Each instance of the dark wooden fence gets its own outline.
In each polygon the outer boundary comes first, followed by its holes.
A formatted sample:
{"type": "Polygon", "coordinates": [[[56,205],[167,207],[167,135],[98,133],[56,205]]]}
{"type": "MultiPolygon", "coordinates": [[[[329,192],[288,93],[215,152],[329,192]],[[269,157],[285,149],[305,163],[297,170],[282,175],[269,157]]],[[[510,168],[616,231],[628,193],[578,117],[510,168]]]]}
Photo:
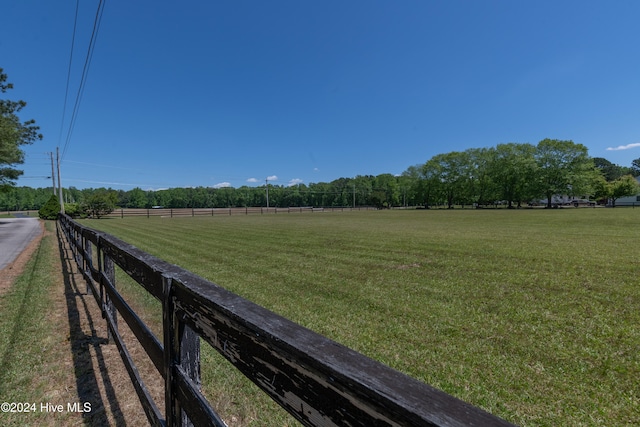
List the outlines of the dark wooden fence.
{"type": "Polygon", "coordinates": [[[199,390],[200,337],[215,349],[274,400],[305,426],[510,426],[507,422],[386,366],[294,323],[185,270],[156,258],[110,235],[87,228],[62,215],[58,223],[72,248],[78,267],[101,308],[108,324],[109,338],[117,345],[151,426],[176,426],[193,424],[199,426],[225,426],[223,422],[199,390]],[[116,290],[114,263],[163,304],[163,340],[162,344],[116,290]],[[118,331],[116,310],[128,325],[165,381],[165,419],[148,392],[118,331]]]}
{"type": "Polygon", "coordinates": [[[363,206],[359,207],[272,207],[268,208],[264,207],[242,207],[220,208],[154,208],[150,209],[144,208],[119,208],[104,217],[150,217],[154,216],[167,217],[175,217],[216,216],[241,215],[270,214],[295,213],[341,212],[349,211],[372,210],[378,210],[374,207],[363,206]]]}

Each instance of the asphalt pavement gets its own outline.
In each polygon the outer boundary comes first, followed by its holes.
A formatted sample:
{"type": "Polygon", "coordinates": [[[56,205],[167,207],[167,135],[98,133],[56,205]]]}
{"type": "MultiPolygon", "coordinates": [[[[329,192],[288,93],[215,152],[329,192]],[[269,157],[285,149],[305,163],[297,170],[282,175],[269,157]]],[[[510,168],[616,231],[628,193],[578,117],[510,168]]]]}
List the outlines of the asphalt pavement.
{"type": "Polygon", "coordinates": [[[37,218],[0,218],[0,271],[13,261],[26,247],[33,239],[42,233],[42,229],[37,218]]]}

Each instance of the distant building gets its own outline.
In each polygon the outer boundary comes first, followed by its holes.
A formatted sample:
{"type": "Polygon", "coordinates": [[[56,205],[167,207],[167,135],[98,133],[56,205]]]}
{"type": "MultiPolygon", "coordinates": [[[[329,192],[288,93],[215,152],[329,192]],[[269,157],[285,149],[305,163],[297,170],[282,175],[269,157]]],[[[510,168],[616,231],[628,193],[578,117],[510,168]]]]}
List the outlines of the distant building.
{"type": "MultiPolygon", "coordinates": [[[[577,207],[584,206],[595,206],[596,202],[589,199],[588,195],[580,196],[554,195],[556,196],[552,196],[551,201],[552,206],[573,206],[577,207]]],[[[539,201],[538,205],[546,205],[548,200],[544,199],[539,201]]]]}

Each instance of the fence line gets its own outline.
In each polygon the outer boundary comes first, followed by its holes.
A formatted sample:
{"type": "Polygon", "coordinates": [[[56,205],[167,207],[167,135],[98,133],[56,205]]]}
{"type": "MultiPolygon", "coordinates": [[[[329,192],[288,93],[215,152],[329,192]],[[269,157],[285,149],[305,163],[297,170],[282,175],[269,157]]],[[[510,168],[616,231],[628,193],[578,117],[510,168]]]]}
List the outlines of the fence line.
{"type": "Polygon", "coordinates": [[[110,235],[81,226],[66,215],[61,215],[58,223],[71,246],[78,266],[103,312],[110,332],[109,339],[116,344],[150,423],[155,426],[226,426],[201,393],[199,385],[200,338],[209,344],[288,412],[305,426],[365,426],[378,425],[401,426],[511,426],[507,422],[298,325],[177,266],[166,263],[110,235]],[[163,304],[163,339],[161,343],[117,291],[114,270],[115,264],[163,304]],[[118,332],[116,310],[128,325],[165,381],[165,420],[149,394],[118,332]]]}
{"type": "Polygon", "coordinates": [[[0,215],[15,216],[38,217],[39,215],[39,210],[30,209],[28,210],[4,210],[0,211],[0,215]]]}
{"type": "Polygon", "coordinates": [[[222,216],[237,215],[271,214],[288,213],[307,213],[330,212],[338,212],[368,210],[375,210],[378,208],[366,206],[360,207],[256,207],[241,207],[219,208],[120,208],[116,209],[112,212],[104,217],[149,217],[153,216],[168,217],[222,216]]]}

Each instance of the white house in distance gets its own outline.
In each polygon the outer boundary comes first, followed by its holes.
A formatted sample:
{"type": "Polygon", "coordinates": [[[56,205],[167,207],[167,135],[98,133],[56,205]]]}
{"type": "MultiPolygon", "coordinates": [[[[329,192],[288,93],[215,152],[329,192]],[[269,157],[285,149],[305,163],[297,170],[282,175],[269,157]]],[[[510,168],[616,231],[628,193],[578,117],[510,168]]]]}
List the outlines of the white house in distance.
{"type": "MultiPolygon", "coordinates": [[[[634,196],[624,197],[617,199],[615,203],[616,206],[640,206],[640,194],[634,196]]],[[[638,182],[640,185],[640,176],[639,176],[635,178],[638,182]]]]}
{"type": "MultiPolygon", "coordinates": [[[[582,206],[595,206],[596,202],[591,200],[586,196],[579,197],[575,196],[559,195],[553,196],[551,201],[553,206],[573,206],[577,207],[582,206]]],[[[618,198],[615,203],[615,206],[636,206],[640,207],[640,194],[637,195],[618,198]]],[[[539,205],[544,205],[547,203],[546,199],[538,201],[539,205]]],[[[640,185],[640,176],[634,178],[638,181],[640,185]]]]}

